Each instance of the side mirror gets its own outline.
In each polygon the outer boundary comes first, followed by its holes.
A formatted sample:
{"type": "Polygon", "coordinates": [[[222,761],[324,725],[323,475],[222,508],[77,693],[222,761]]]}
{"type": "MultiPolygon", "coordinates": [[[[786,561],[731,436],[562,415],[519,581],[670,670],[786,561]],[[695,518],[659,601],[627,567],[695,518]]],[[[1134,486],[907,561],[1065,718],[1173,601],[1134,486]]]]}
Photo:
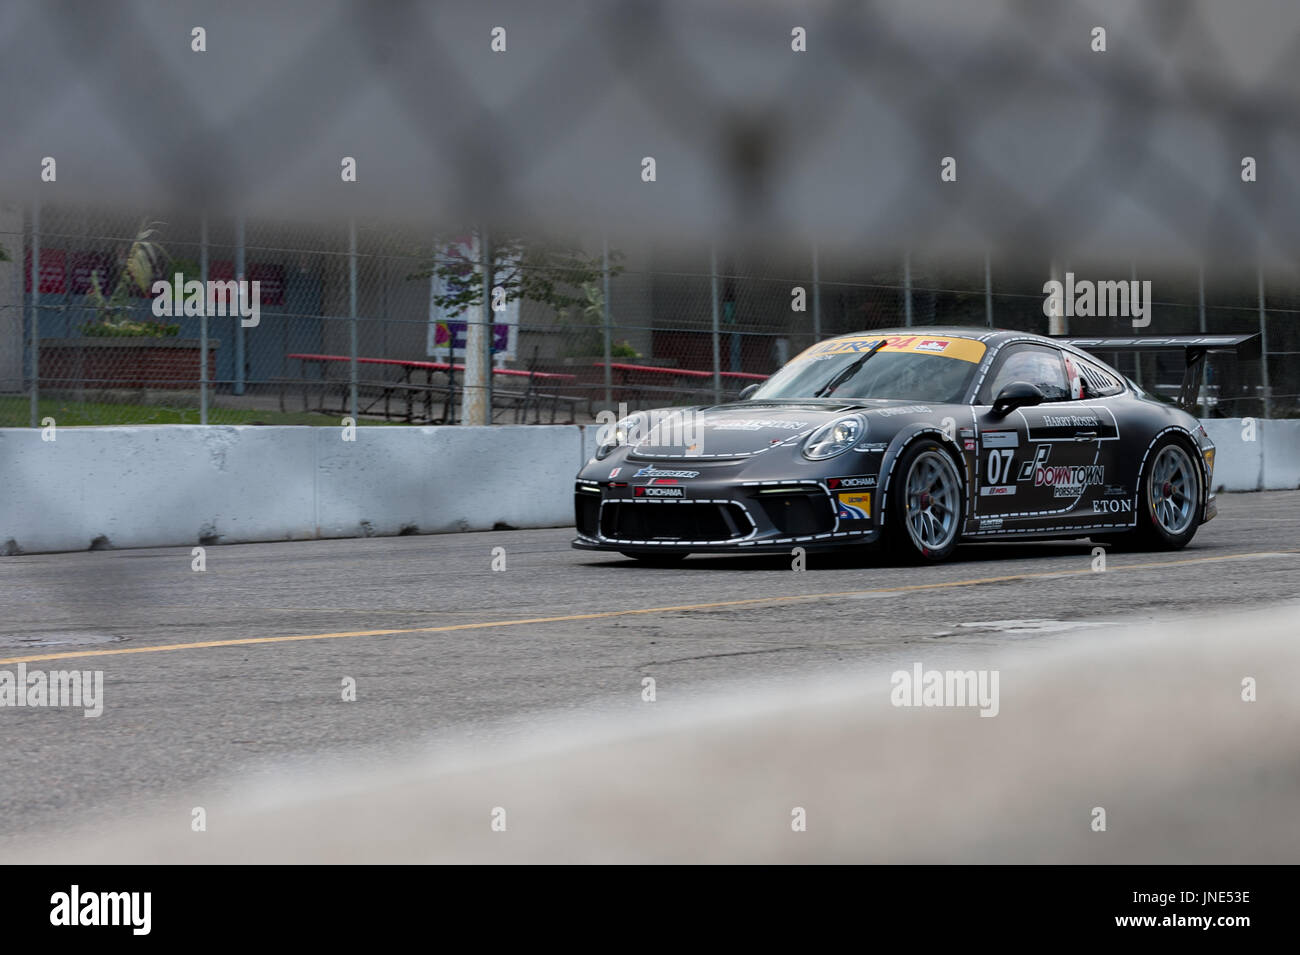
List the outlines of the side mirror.
{"type": "Polygon", "coordinates": [[[754,383],[747,386],[739,392],[738,399],[741,400],[746,400],[752,396],[760,387],[760,383],[754,383]]]}
{"type": "Polygon", "coordinates": [[[1021,381],[1015,381],[1008,384],[999,392],[992,406],[992,413],[997,417],[1003,417],[1015,409],[1024,406],[1038,405],[1045,400],[1044,394],[1033,384],[1021,381]]]}

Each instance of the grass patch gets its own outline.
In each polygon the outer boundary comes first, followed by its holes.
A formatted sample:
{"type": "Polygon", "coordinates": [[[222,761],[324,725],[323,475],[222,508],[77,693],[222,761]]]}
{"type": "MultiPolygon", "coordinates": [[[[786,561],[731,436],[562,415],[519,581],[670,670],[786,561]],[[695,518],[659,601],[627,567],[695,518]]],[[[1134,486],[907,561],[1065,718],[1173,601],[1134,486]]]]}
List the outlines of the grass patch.
{"type": "MultiPolygon", "coordinates": [[[[156,405],[78,401],[53,398],[39,400],[39,420],[51,416],[59,427],[165,424],[200,424],[199,408],[179,408],[156,405]]],[[[270,410],[218,408],[209,408],[209,424],[246,425],[299,425],[340,427],[341,417],[308,412],[282,412],[270,410]]],[[[25,396],[0,396],[0,427],[27,427],[30,423],[30,399],[25,396]]],[[[357,423],[362,426],[381,425],[405,425],[405,422],[363,418],[357,423]]]]}

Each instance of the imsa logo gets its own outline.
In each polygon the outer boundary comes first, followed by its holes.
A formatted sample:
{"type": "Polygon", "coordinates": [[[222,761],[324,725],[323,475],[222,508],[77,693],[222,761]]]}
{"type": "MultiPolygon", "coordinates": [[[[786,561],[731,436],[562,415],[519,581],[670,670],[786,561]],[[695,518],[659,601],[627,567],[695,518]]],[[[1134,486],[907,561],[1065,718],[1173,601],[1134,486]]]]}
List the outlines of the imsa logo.
{"type": "Polygon", "coordinates": [[[1127,499],[1113,499],[1109,500],[1093,500],[1092,505],[1093,513],[1126,513],[1132,511],[1132,501],[1127,499]]]}

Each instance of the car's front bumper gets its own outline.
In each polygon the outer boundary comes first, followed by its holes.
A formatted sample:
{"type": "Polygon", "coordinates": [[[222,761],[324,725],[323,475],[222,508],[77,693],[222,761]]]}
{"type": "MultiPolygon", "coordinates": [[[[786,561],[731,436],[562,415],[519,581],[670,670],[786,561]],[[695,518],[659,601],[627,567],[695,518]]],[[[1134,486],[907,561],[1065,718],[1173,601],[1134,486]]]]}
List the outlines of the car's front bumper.
{"type": "Polygon", "coordinates": [[[575,488],[575,523],[579,534],[572,546],[580,549],[621,551],[662,549],[698,552],[789,552],[793,546],[815,551],[876,541],[874,488],[834,492],[818,480],[758,481],[700,481],[659,487],[579,479],[575,488]],[[851,504],[846,510],[840,502],[840,494],[851,504]],[[847,510],[862,516],[848,516],[847,510]]]}

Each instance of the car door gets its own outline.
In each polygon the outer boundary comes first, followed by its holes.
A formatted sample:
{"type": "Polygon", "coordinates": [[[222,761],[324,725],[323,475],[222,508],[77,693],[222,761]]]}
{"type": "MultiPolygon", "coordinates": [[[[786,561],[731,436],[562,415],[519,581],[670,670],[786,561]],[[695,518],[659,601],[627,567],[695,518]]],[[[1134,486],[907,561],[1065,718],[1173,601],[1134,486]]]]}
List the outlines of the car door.
{"type": "Polygon", "coordinates": [[[1115,430],[1100,423],[1103,418],[1078,405],[1079,390],[1072,393],[1061,351],[1053,346],[1032,342],[1012,342],[1001,349],[976,398],[975,417],[978,462],[971,534],[1049,531],[1076,522],[1082,495],[1078,494],[1079,482],[1097,477],[1095,457],[1101,433],[1115,430]],[[993,414],[992,403],[1003,387],[1017,381],[1032,383],[1046,398],[1041,405],[1022,407],[1004,415],[993,414]]]}

